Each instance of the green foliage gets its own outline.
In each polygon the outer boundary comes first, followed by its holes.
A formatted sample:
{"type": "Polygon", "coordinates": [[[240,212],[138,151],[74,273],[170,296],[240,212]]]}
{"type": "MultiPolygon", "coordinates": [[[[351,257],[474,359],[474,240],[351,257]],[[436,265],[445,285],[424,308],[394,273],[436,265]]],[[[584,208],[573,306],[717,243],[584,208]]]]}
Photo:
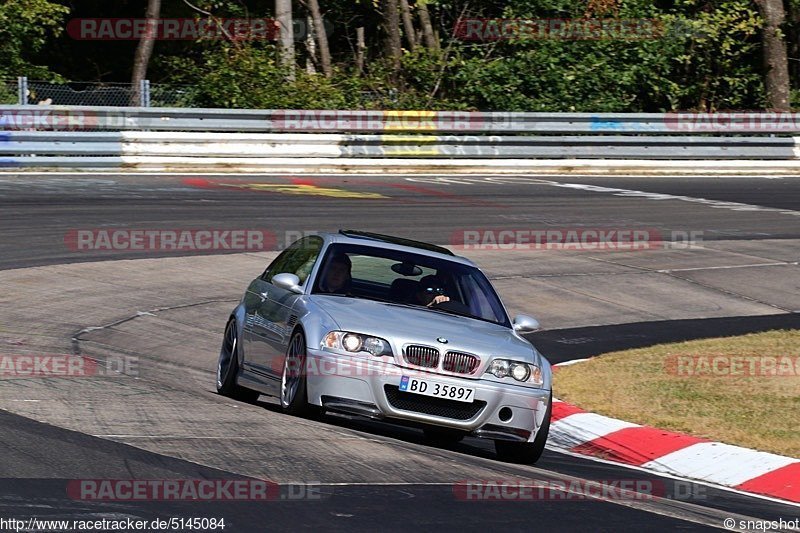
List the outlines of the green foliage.
{"type": "Polygon", "coordinates": [[[692,7],[698,7],[692,20],[686,20],[685,25],[692,30],[692,36],[685,51],[674,56],[680,77],[672,77],[677,84],[673,91],[676,102],[686,108],[694,108],[702,110],[735,109],[750,109],[763,107],[764,95],[760,43],[758,33],[762,24],[754,4],[746,0],[730,0],[718,3],[715,10],[705,10],[700,2],[689,2],[692,7]]]}
{"type": "Polygon", "coordinates": [[[449,93],[457,64],[457,60],[445,57],[442,53],[419,47],[413,52],[405,52],[401,60],[400,80],[396,86],[390,82],[390,62],[382,60],[371,62],[368,74],[363,77],[351,76],[345,79],[339,78],[338,85],[349,88],[348,94],[360,94],[358,101],[350,101],[354,108],[395,110],[414,109],[441,110],[464,110],[471,109],[470,104],[457,95],[449,93]]]}
{"type": "MultiPolygon", "coordinates": [[[[441,42],[440,52],[419,46],[403,53],[399,74],[386,62],[378,0],[325,0],[323,10],[333,29],[329,42],[335,66],[332,79],[303,70],[309,53],[302,40],[296,43],[298,69],[295,82],[287,82],[287,73],[278,65],[276,43],[259,41],[158,41],[147,77],[157,84],[180,84],[190,87],[180,93],[180,105],[244,108],[311,108],[625,112],[642,111],[756,109],[764,107],[764,74],[760,32],[762,25],[754,0],[678,0],[671,2],[636,0],[416,0],[411,6],[427,5],[441,42]],[[450,38],[458,18],[563,19],[651,19],[655,30],[632,39],[585,40],[520,38],[512,40],[476,42],[450,38]],[[355,70],[355,27],[366,28],[366,69],[362,74],[355,70]]],[[[109,81],[128,81],[135,43],[70,42],[61,53],[57,47],[67,8],[47,0],[0,0],[0,78],[27,75],[33,78],[60,79],[53,71],[92,73],[109,81]],[[43,57],[49,66],[36,66],[43,57]]],[[[259,0],[195,0],[192,4],[219,17],[270,17],[273,4],[259,0]]],[[[70,0],[74,16],[142,16],[146,0],[128,0],[118,6],[98,0],[70,0]]],[[[162,17],[202,16],[182,2],[164,3],[162,17]]],[[[800,0],[787,0],[792,20],[800,20],[800,0]]],[[[800,36],[799,22],[788,22],[786,35],[800,36]]],[[[296,20],[307,16],[301,2],[294,2],[296,20]]],[[[793,104],[800,99],[793,93],[793,104]]]]}
{"type": "Polygon", "coordinates": [[[277,51],[273,45],[242,45],[238,47],[227,44],[205,50],[199,63],[186,58],[172,57],[166,62],[176,73],[172,81],[193,83],[197,91],[195,97],[196,104],[205,107],[253,108],[271,109],[338,109],[347,107],[347,101],[342,91],[324,77],[299,71],[295,82],[286,81],[287,73],[276,64],[277,51]]]}
{"type": "Polygon", "coordinates": [[[18,96],[16,92],[11,90],[9,85],[0,80],[0,105],[17,104],[18,102],[18,96]]]}
{"type": "Polygon", "coordinates": [[[66,7],[44,0],[3,0],[0,4],[0,71],[0,77],[28,76],[32,78],[59,81],[60,77],[52,72],[48,67],[32,64],[25,58],[32,52],[36,52],[45,46],[49,34],[58,35],[63,31],[63,17],[70,11],[66,7]]]}
{"type": "MultiPolygon", "coordinates": [[[[651,2],[637,1],[623,4],[618,17],[622,19],[645,17],[655,20],[654,34],[643,34],[636,40],[523,40],[499,43],[481,55],[474,54],[466,60],[458,77],[466,95],[480,108],[525,111],[665,111],[677,109],[701,109],[705,110],[761,107],[763,94],[757,33],[760,23],[754,8],[747,0],[731,0],[710,11],[691,2],[684,2],[682,12],[656,12],[651,2]]],[[[537,2],[524,2],[524,8],[517,11],[510,9],[506,16],[527,18],[560,17],[581,17],[573,3],[559,0],[544,0],[537,2]]]]}
{"type": "Polygon", "coordinates": [[[161,67],[173,72],[170,82],[194,84],[194,105],[206,107],[284,109],[466,109],[468,104],[433,96],[438,80],[443,77],[441,55],[421,49],[413,54],[406,54],[403,59],[403,83],[405,88],[401,90],[389,83],[388,64],[383,61],[372,62],[369,75],[362,77],[338,70],[330,80],[319,74],[310,74],[298,69],[295,82],[286,81],[287,73],[276,63],[277,51],[273,44],[242,44],[237,47],[227,44],[206,49],[199,59],[174,56],[161,60],[161,67]]]}

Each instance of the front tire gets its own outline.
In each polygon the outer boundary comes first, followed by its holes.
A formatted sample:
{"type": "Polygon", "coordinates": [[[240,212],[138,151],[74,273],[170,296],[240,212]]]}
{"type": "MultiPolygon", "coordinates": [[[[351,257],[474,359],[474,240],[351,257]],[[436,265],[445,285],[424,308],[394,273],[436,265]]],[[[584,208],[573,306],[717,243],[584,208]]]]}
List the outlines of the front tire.
{"type": "Polygon", "coordinates": [[[238,329],[236,325],[236,321],[233,319],[228,322],[226,327],[222,346],[218,360],[216,386],[218,394],[240,401],[251,403],[255,403],[261,393],[237,385],[237,378],[239,371],[239,340],[238,329]]]}
{"type": "Polygon", "coordinates": [[[302,331],[296,331],[293,335],[286,352],[281,380],[280,400],[283,411],[288,414],[296,416],[304,416],[310,413],[311,409],[308,403],[306,371],[306,363],[307,359],[305,338],[302,331]]]}
{"type": "Polygon", "coordinates": [[[549,432],[550,421],[552,409],[552,393],[551,393],[548,406],[541,426],[533,442],[526,442],[522,443],[498,440],[495,441],[495,449],[499,459],[508,462],[531,465],[536,463],[540,458],[544,450],[549,432]]]}

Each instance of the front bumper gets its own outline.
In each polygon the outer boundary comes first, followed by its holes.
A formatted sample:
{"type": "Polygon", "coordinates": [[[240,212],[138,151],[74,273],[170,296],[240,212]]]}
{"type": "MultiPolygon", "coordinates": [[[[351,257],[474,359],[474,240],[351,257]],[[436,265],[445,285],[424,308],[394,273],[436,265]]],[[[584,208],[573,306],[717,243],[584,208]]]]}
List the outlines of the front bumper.
{"type": "Polygon", "coordinates": [[[469,379],[406,368],[382,360],[340,355],[320,350],[308,349],[307,382],[308,399],[310,403],[338,411],[343,411],[375,418],[394,418],[462,430],[484,438],[532,442],[543,421],[550,399],[550,391],[480,379],[469,379]],[[400,392],[397,388],[403,375],[413,375],[448,385],[475,388],[474,402],[470,404],[400,392]]]}

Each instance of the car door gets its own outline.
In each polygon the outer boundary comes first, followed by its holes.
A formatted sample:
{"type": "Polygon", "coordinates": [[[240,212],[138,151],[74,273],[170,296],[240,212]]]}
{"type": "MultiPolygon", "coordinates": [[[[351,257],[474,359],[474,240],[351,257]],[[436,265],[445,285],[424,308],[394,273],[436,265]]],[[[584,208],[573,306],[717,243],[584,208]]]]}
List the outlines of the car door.
{"type": "MultiPolygon", "coordinates": [[[[294,327],[299,317],[294,312],[297,301],[304,296],[279,287],[267,282],[267,297],[258,307],[255,319],[259,333],[258,338],[259,345],[257,349],[258,358],[257,365],[262,366],[268,377],[274,380],[280,379],[285,355],[294,327]]],[[[324,240],[316,236],[308,236],[288,247],[286,260],[269,271],[267,280],[271,281],[274,276],[281,273],[292,273],[300,278],[300,285],[304,286],[319,256],[324,240]]]]}
{"type": "Polygon", "coordinates": [[[287,249],[283,252],[270,264],[262,275],[251,282],[244,296],[245,317],[243,337],[244,353],[244,370],[249,373],[252,377],[269,385],[274,385],[267,380],[271,374],[265,366],[268,357],[263,352],[268,349],[271,324],[264,316],[269,316],[268,299],[269,291],[275,287],[269,281],[274,273],[281,272],[290,257],[291,249],[287,249]]]}

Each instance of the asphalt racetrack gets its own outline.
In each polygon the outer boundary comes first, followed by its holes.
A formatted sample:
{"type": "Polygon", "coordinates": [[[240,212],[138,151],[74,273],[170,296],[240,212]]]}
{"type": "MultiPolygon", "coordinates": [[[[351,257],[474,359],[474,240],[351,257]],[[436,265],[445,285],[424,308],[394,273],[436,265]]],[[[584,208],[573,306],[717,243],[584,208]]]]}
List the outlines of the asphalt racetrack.
{"type": "Polygon", "coordinates": [[[0,378],[0,518],[96,519],[133,517],[144,520],[198,517],[226,518],[226,531],[292,531],[304,528],[356,531],[506,530],[513,531],[688,531],[722,529],[724,520],[790,520],[800,516],[800,507],[547,450],[535,467],[498,462],[490,442],[469,438],[450,448],[426,444],[419,429],[335,416],[301,420],[282,414],[273,400],[262,397],[257,405],[238,403],[214,393],[214,370],[224,322],[250,279],[258,275],[276,251],[227,249],[200,252],[83,248],[74,240],[77,231],[260,230],[276,248],[306,232],[349,228],[393,234],[445,245],[462,244],[465,235],[499,235],[499,231],[642,230],[656,243],[644,250],[533,250],[480,246],[462,250],[487,272],[511,311],[537,316],[545,329],[529,337],[553,363],[586,357],[612,350],[678,340],[800,326],[800,177],[728,178],[420,176],[124,175],[86,174],[0,175],[0,354],[74,354],[136,361],[136,374],[87,378],[0,378]],[[266,480],[277,485],[273,501],[112,501],[75,498],[75,479],[266,480]],[[464,482],[517,479],[581,484],[624,480],[651,482],[662,489],[655,498],[484,501],[462,497],[464,482]]]}

